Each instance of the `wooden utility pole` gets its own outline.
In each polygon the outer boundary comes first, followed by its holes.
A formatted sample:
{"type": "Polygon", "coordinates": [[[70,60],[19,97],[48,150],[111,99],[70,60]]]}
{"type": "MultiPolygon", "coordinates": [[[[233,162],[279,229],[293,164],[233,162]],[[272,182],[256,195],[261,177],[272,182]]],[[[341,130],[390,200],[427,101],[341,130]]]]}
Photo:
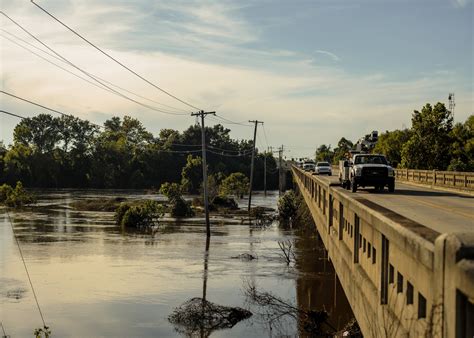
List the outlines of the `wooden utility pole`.
{"type": "Polygon", "coordinates": [[[282,164],[282,159],[284,146],[283,145],[278,149],[279,155],[279,193],[280,195],[283,189],[283,180],[282,175],[283,171],[282,164]]]}
{"type": "Polygon", "coordinates": [[[264,195],[266,198],[267,194],[267,170],[266,161],[268,152],[265,152],[264,157],[264,195]]]}
{"type": "Polygon", "coordinates": [[[251,121],[249,120],[250,123],[254,123],[255,124],[254,131],[253,144],[253,148],[251,162],[250,184],[249,189],[248,210],[249,214],[250,213],[251,207],[251,203],[253,184],[254,165],[255,157],[256,142],[257,128],[258,124],[262,124],[263,125],[262,121],[255,120],[251,121]]]}
{"type": "Polygon", "coordinates": [[[205,112],[201,110],[201,111],[195,113],[191,113],[191,116],[201,116],[201,125],[202,147],[202,161],[203,177],[204,199],[205,214],[206,224],[206,234],[209,239],[210,235],[210,228],[209,211],[208,188],[207,168],[206,159],[206,151],[205,130],[204,119],[207,114],[215,115],[215,112],[205,112]]]}

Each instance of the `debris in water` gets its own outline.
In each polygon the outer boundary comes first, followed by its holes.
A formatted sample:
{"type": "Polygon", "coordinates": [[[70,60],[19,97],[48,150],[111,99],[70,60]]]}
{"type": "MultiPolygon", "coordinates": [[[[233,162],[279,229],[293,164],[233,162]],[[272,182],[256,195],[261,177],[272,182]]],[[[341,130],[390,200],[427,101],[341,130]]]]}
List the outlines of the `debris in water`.
{"type": "Polygon", "coordinates": [[[229,307],[215,304],[199,297],[195,297],[187,301],[175,309],[173,313],[168,318],[169,322],[175,325],[175,330],[179,333],[188,336],[193,336],[198,335],[202,337],[209,337],[214,330],[227,329],[231,328],[239,322],[252,316],[251,312],[245,309],[237,307],[229,307]]]}
{"type": "Polygon", "coordinates": [[[255,255],[248,253],[244,253],[236,256],[232,256],[231,258],[234,259],[238,259],[246,261],[249,261],[254,260],[259,258],[255,255]]]}

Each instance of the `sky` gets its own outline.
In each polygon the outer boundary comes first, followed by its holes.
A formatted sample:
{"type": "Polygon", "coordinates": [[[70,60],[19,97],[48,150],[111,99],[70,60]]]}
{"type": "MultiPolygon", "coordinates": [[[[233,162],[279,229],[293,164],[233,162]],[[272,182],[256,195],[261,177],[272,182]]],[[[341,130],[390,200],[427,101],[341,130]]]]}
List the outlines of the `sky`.
{"type": "MultiPolygon", "coordinates": [[[[342,136],[355,141],[373,130],[381,132],[411,126],[411,113],[427,103],[447,102],[448,93],[455,92],[455,121],[462,122],[474,111],[473,78],[473,0],[380,0],[240,1],[56,0],[37,0],[39,4],[124,64],[155,84],[195,107],[208,111],[215,111],[224,118],[244,124],[226,124],[234,138],[251,139],[253,131],[247,120],[264,120],[264,127],[259,126],[257,145],[262,149],[284,145],[287,157],[313,156],[316,146],[329,143],[334,147],[342,136]]],[[[0,50],[1,88],[5,91],[100,124],[110,117],[130,115],[141,120],[147,129],[157,135],[162,128],[183,130],[196,121],[189,113],[196,110],[172,98],[129,73],[60,25],[27,0],[1,0],[1,11],[35,34],[44,43],[82,69],[128,91],[123,93],[139,101],[177,115],[165,114],[124,99],[77,77],[84,74],[37,48],[46,49],[1,15],[0,50]]],[[[24,116],[31,116],[48,111],[0,94],[0,109],[24,116]]],[[[0,139],[9,144],[18,119],[0,113],[0,139]]],[[[218,123],[215,118],[207,118],[206,125],[218,123]]]]}

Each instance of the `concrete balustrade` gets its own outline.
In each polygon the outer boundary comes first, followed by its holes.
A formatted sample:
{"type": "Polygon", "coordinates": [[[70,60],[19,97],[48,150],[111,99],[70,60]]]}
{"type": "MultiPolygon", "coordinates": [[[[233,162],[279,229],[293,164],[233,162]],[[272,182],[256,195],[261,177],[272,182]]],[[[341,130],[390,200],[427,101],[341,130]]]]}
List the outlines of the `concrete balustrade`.
{"type": "MultiPolygon", "coordinates": [[[[332,186],[328,181],[293,167],[293,174],[296,185],[304,198],[315,221],[318,230],[364,335],[369,337],[461,337],[460,333],[472,335],[474,322],[474,235],[442,234],[337,186],[332,186]]],[[[411,173],[419,179],[424,173],[411,173]]]]}
{"type": "Polygon", "coordinates": [[[474,192],[474,172],[458,172],[448,171],[426,170],[402,169],[395,169],[395,173],[397,180],[425,185],[432,187],[438,187],[454,189],[462,191],[474,192]]]}

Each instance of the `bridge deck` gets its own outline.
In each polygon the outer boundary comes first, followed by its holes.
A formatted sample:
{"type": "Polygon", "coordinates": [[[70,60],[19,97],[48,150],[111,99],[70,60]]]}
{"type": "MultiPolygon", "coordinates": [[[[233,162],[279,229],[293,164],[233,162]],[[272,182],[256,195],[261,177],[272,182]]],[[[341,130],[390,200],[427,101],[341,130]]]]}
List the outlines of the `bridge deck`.
{"type": "MultiPolygon", "coordinates": [[[[442,191],[396,182],[396,189],[395,193],[389,193],[385,190],[383,193],[375,192],[373,188],[359,189],[356,195],[393,211],[403,216],[419,223],[440,233],[465,231],[474,231],[474,196],[442,191]]],[[[317,176],[323,179],[327,180],[333,184],[338,184],[337,171],[333,176],[329,177],[325,176],[317,176]]]]}

